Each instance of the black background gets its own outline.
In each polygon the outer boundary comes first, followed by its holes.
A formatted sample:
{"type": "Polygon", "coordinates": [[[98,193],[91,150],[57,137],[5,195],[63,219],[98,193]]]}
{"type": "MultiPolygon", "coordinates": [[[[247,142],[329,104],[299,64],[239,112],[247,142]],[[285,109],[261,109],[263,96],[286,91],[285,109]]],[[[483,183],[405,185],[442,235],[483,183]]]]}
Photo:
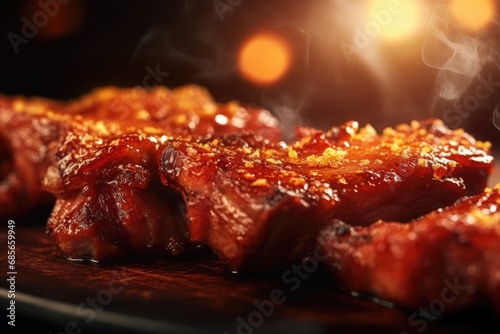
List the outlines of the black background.
{"type": "MultiPolygon", "coordinates": [[[[391,85],[384,88],[379,79],[361,59],[347,60],[340,48],[341,43],[352,41],[353,27],[341,23],[337,18],[352,15],[337,5],[339,1],[327,0],[295,1],[231,0],[236,6],[219,16],[212,0],[198,1],[90,1],[74,0],[60,6],[60,10],[35,36],[19,46],[19,52],[15,52],[8,37],[9,32],[21,35],[24,16],[31,21],[35,12],[42,10],[37,0],[2,1],[0,18],[1,28],[0,94],[39,95],[57,99],[76,98],[98,86],[111,85],[129,87],[143,84],[148,69],[157,67],[170,74],[160,84],[172,87],[193,83],[207,87],[218,101],[238,100],[272,110],[290,128],[297,124],[311,125],[324,129],[348,120],[356,120],[374,125],[377,129],[416,119],[432,117],[443,118],[445,111],[453,104],[436,97],[435,86],[437,71],[425,65],[420,58],[425,31],[382,52],[382,61],[391,85]],[[283,37],[292,48],[293,60],[292,67],[285,77],[274,85],[263,87],[247,82],[237,73],[236,60],[238,49],[247,38],[261,31],[273,32],[283,37]],[[47,36],[46,30],[68,16],[75,27],[58,36],[47,36]]],[[[495,91],[489,99],[467,117],[447,125],[463,127],[480,139],[498,142],[499,132],[492,123],[493,110],[500,94],[495,91]]],[[[488,46],[496,51],[498,40],[498,25],[492,24],[479,35],[488,46]]],[[[496,81],[500,81],[497,68],[486,62],[481,75],[493,74],[496,81]]],[[[422,1],[430,11],[435,0],[422,1]]],[[[348,3],[359,3],[359,1],[342,1],[348,3]]]]}

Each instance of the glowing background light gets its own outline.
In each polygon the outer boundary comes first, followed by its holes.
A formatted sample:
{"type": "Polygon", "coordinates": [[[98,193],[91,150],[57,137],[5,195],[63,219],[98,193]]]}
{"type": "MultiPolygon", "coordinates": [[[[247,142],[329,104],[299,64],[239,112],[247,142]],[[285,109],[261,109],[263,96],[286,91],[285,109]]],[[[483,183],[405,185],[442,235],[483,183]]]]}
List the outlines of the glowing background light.
{"type": "Polygon", "coordinates": [[[495,11],[494,2],[491,0],[450,0],[449,5],[450,11],[454,19],[465,28],[473,30],[475,29],[479,29],[487,25],[491,20],[495,11]]]}
{"type": "Polygon", "coordinates": [[[389,0],[370,0],[365,11],[367,25],[366,28],[370,30],[370,25],[378,29],[380,37],[389,40],[399,40],[409,36],[417,31],[422,22],[422,11],[421,4],[416,0],[403,0],[399,1],[389,0]]]}
{"type": "Polygon", "coordinates": [[[282,77],[288,69],[290,64],[290,50],[283,40],[273,35],[267,34],[259,34],[246,41],[240,51],[238,57],[238,68],[243,77],[255,83],[265,85],[274,83],[282,77]]]}

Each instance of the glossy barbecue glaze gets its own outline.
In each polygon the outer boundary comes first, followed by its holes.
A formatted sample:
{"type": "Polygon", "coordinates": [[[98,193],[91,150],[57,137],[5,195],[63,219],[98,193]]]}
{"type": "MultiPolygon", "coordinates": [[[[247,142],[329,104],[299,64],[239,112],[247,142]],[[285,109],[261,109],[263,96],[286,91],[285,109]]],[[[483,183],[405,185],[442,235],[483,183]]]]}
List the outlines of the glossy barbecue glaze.
{"type": "Polygon", "coordinates": [[[125,255],[164,254],[170,253],[177,254],[184,250],[187,239],[187,229],[186,222],[179,207],[183,203],[178,193],[163,186],[159,179],[156,160],[158,145],[171,138],[191,140],[238,132],[245,127],[273,141],[280,137],[277,121],[266,111],[259,109],[247,109],[234,102],[223,105],[216,104],[205,90],[195,86],[187,86],[172,91],[159,87],[152,90],[104,88],[68,105],[67,113],[73,115],[71,126],[62,137],[43,181],[43,189],[59,197],[46,227],[62,253],[69,258],[99,260],[115,259],[125,255]]]}
{"type": "Polygon", "coordinates": [[[161,150],[160,171],[164,184],[179,191],[186,202],[191,240],[209,245],[232,270],[276,270],[301,259],[314,247],[318,230],[334,218],[356,225],[367,225],[379,219],[406,221],[443,206],[451,204],[462,196],[483,191],[494,160],[489,154],[489,143],[478,142],[462,131],[451,131],[436,119],[385,129],[380,136],[369,126],[360,128],[356,122],[350,122],[325,133],[314,129],[298,128],[299,141],[288,145],[257,140],[250,135],[219,138],[203,141],[166,141],[161,150]]]}
{"type": "Polygon", "coordinates": [[[494,189],[487,189],[481,194],[464,199],[455,205],[435,211],[409,224],[380,221],[368,227],[350,227],[338,221],[321,233],[319,245],[329,254],[328,264],[337,280],[348,290],[365,293],[412,308],[429,307],[431,303],[436,303],[433,308],[441,308],[439,304],[444,305],[444,311],[451,312],[466,308],[490,305],[500,313],[500,184],[494,189]]]}
{"type": "MultiPolygon", "coordinates": [[[[251,129],[261,136],[277,141],[280,136],[277,121],[266,110],[246,108],[235,102],[224,104],[216,104],[206,90],[197,86],[190,85],[172,90],[160,86],[148,91],[142,88],[124,89],[113,87],[100,88],[79,99],[66,103],[37,98],[15,97],[0,97],[0,216],[14,216],[42,202],[53,201],[41,188],[41,182],[49,166],[55,162],[55,153],[61,145],[72,146],[80,154],[90,148],[98,146],[104,138],[114,138],[129,133],[148,133],[158,135],[174,135],[178,137],[200,136],[204,137],[238,132],[245,128],[251,129]]],[[[70,148],[60,150],[68,152],[70,148]]]]}
{"type": "Polygon", "coordinates": [[[74,259],[104,260],[137,255],[143,256],[147,254],[163,255],[171,253],[178,254],[184,250],[187,242],[187,226],[178,208],[182,202],[179,194],[162,186],[158,176],[155,157],[158,144],[162,139],[151,134],[143,135],[132,134],[123,136],[118,139],[109,139],[81,148],[85,152],[70,150],[68,154],[60,155],[63,151],[58,152],[58,159],[56,165],[50,167],[44,182],[45,189],[55,194],[58,198],[47,225],[47,229],[64,256],[74,259]]]}

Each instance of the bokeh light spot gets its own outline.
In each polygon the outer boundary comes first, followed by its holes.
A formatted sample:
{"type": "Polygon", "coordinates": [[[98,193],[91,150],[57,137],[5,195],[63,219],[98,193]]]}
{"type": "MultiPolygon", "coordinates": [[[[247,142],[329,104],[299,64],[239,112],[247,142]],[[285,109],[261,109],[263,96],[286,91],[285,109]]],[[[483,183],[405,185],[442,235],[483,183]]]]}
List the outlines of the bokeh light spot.
{"type": "Polygon", "coordinates": [[[279,37],[269,34],[259,34],[251,38],[245,42],[240,50],[238,57],[238,68],[243,77],[255,83],[265,85],[274,83],[280,79],[287,71],[289,67],[291,58],[290,50],[286,43],[279,37]]]}

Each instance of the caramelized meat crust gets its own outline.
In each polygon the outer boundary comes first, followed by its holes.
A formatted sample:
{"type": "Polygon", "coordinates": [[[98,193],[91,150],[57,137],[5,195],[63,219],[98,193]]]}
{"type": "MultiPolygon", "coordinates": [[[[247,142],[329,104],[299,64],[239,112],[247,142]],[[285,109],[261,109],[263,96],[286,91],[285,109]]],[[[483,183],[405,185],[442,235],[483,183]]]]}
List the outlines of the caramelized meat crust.
{"type": "Polygon", "coordinates": [[[134,127],[136,132],[151,126],[162,129],[163,135],[182,136],[195,136],[208,137],[240,132],[244,130],[251,130],[257,135],[270,140],[278,141],[281,137],[281,133],[277,120],[266,110],[242,105],[235,101],[222,104],[216,103],[213,98],[206,89],[195,85],[187,85],[170,90],[162,86],[158,86],[151,90],[147,90],[140,88],[127,88],[107,87],[98,89],[68,105],[68,113],[84,115],[93,121],[112,121],[134,127]]]}
{"type": "Polygon", "coordinates": [[[276,270],[301,259],[314,248],[318,231],[331,219],[340,219],[349,224],[368,225],[379,219],[407,221],[437,208],[451,204],[462,196],[477,193],[483,189],[493,165],[488,143],[477,142],[463,131],[451,131],[436,119],[385,130],[380,136],[369,126],[360,128],[356,122],[350,122],[325,133],[314,129],[300,128],[297,132],[299,140],[292,144],[262,142],[250,136],[234,136],[202,141],[167,141],[160,150],[160,173],[164,184],[180,191],[186,204],[191,241],[209,245],[232,270],[276,270]]]}
{"type": "Polygon", "coordinates": [[[428,307],[433,300],[438,300],[445,304],[445,312],[452,312],[467,308],[492,306],[500,315],[500,184],[494,189],[487,189],[481,194],[465,198],[455,205],[434,211],[408,224],[380,221],[368,227],[351,227],[341,222],[334,223],[323,230],[320,235],[319,244],[328,254],[328,265],[338,282],[348,290],[370,294],[397,304],[415,309],[422,307],[428,307]]]}
{"type": "Polygon", "coordinates": [[[235,102],[216,104],[206,90],[197,86],[191,85],[171,90],[161,86],[148,91],[140,88],[124,89],[113,87],[100,88],[79,99],[65,103],[38,98],[14,97],[0,97],[0,216],[12,216],[21,213],[38,204],[53,201],[41,188],[41,182],[49,166],[55,163],[55,153],[61,145],[86,146],[93,147],[106,138],[116,138],[124,134],[149,132],[159,135],[174,135],[178,137],[207,137],[238,132],[244,129],[250,129],[261,136],[273,140],[280,140],[280,131],[276,120],[265,110],[244,107],[235,102]]]}
{"type": "Polygon", "coordinates": [[[55,194],[58,198],[47,224],[47,229],[63,255],[69,258],[100,261],[132,256],[179,254],[188,247],[188,232],[186,223],[181,213],[182,199],[178,193],[162,186],[158,176],[155,158],[159,142],[163,139],[150,134],[146,135],[129,134],[116,139],[104,139],[97,145],[83,146],[81,151],[58,152],[58,167],[51,166],[44,181],[45,189],[55,194]]]}

